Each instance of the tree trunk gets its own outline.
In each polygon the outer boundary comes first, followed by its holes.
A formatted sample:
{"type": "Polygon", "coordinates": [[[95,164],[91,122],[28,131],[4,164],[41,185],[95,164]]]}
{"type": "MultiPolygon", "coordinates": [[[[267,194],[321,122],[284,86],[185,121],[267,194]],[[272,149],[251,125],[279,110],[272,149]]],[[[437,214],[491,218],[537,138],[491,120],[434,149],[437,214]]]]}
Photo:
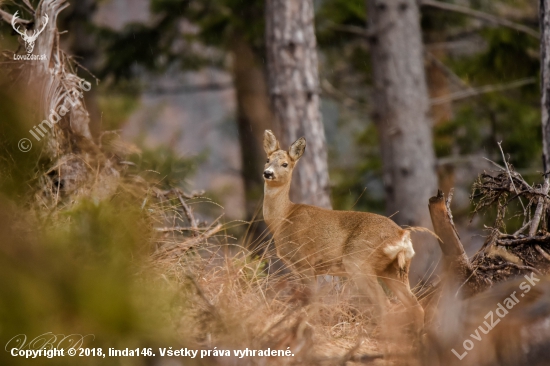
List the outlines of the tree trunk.
{"type": "MultiPolygon", "coordinates": [[[[426,76],[430,99],[445,97],[451,94],[451,90],[448,77],[441,67],[442,62],[447,56],[446,48],[442,48],[431,50],[426,60],[426,76]]],[[[444,193],[448,194],[455,185],[455,166],[451,164],[439,166],[437,170],[439,187],[444,193]]],[[[431,114],[435,126],[448,122],[453,116],[452,101],[450,100],[444,103],[431,105],[431,114]]],[[[426,42],[433,43],[445,42],[445,33],[438,29],[434,29],[428,31],[424,30],[424,35],[426,42]]]]}
{"type": "Polygon", "coordinates": [[[267,0],[266,13],[266,38],[269,84],[269,92],[275,116],[281,130],[283,143],[286,148],[300,137],[304,136],[307,141],[306,152],[297,166],[292,182],[291,197],[295,202],[312,204],[327,208],[331,207],[330,199],[326,143],[324,130],[319,109],[319,84],[314,17],[313,0],[267,0]]]}
{"type": "Polygon", "coordinates": [[[540,45],[541,51],[541,93],[542,115],[543,154],[543,162],[545,173],[550,169],[550,6],[546,0],[540,0],[539,12],[541,35],[540,45]]]}
{"type": "Polygon", "coordinates": [[[44,20],[43,16],[48,14],[48,21],[43,32],[36,40],[35,53],[40,55],[44,54],[52,56],[40,61],[25,64],[28,68],[28,75],[33,84],[32,90],[37,98],[35,107],[39,110],[39,120],[49,118],[49,124],[55,126],[46,141],[48,147],[44,153],[50,157],[55,158],[74,152],[76,150],[84,151],[92,140],[89,126],[90,120],[85,104],[78,97],[74,97],[75,105],[70,107],[69,111],[56,123],[52,122],[52,111],[59,111],[61,105],[73,97],[67,97],[73,89],[84,94],[78,85],[82,85],[82,80],[68,70],[66,59],[58,56],[54,57],[60,52],[59,47],[57,20],[60,12],[69,6],[64,0],[46,0],[40,2],[35,14],[35,27],[41,26],[44,20]],[[64,133],[54,133],[58,129],[62,129],[64,133]]]}
{"type": "MultiPolygon", "coordinates": [[[[418,5],[415,0],[367,0],[372,64],[375,88],[374,95],[375,114],[374,119],[379,131],[383,166],[383,175],[386,197],[387,214],[396,214],[393,219],[401,225],[431,227],[431,220],[426,204],[437,188],[436,166],[432,138],[432,121],[429,116],[430,108],[425,72],[418,5]]],[[[412,265],[413,277],[421,278],[436,261],[440,251],[432,238],[423,240],[415,240],[416,255],[412,265]]]]}
{"type": "Polygon", "coordinates": [[[273,117],[270,108],[264,71],[259,63],[258,58],[248,43],[238,34],[234,34],[230,45],[234,60],[232,72],[236,91],[237,107],[237,121],[241,150],[242,174],[245,191],[245,200],[247,220],[251,220],[260,212],[259,207],[263,193],[263,181],[262,174],[265,157],[262,145],[264,131],[272,128],[273,117]]]}
{"type": "MultiPolygon", "coordinates": [[[[97,9],[98,0],[81,0],[73,2],[65,19],[65,23],[61,27],[69,29],[68,39],[69,49],[70,53],[75,56],[77,60],[85,69],[80,74],[90,81],[91,77],[88,73],[88,71],[95,74],[99,57],[99,48],[97,45],[97,37],[90,29],[92,23],[92,19],[97,9]]],[[[98,101],[98,94],[95,81],[94,87],[83,95],[90,119],[90,131],[95,139],[99,137],[101,130],[101,112],[98,101]]]]}

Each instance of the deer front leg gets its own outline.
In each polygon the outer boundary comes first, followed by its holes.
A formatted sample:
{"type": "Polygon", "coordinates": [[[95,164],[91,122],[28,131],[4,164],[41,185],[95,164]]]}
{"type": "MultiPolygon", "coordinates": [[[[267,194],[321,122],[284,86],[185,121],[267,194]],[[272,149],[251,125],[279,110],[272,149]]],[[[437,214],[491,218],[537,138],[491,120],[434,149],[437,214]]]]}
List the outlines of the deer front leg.
{"type": "Polygon", "coordinates": [[[303,293],[306,303],[310,303],[315,301],[317,294],[317,282],[315,272],[312,268],[302,269],[302,270],[298,272],[300,279],[301,284],[303,288],[303,293]]]}
{"type": "Polygon", "coordinates": [[[317,283],[315,269],[310,264],[307,257],[300,256],[297,252],[295,248],[288,249],[287,247],[282,246],[277,249],[277,254],[282,259],[285,264],[299,279],[302,288],[300,293],[305,303],[309,303],[313,301],[317,292],[317,283]]]}

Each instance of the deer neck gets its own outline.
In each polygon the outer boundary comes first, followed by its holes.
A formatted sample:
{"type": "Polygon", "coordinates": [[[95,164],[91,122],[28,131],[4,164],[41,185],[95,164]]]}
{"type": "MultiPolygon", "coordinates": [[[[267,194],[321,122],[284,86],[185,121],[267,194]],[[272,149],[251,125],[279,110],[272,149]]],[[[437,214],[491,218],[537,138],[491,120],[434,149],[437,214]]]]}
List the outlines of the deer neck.
{"type": "Polygon", "coordinates": [[[280,186],[274,186],[264,183],[264,200],[263,211],[264,219],[268,226],[274,227],[276,225],[286,217],[293,204],[289,199],[290,183],[280,186]]]}

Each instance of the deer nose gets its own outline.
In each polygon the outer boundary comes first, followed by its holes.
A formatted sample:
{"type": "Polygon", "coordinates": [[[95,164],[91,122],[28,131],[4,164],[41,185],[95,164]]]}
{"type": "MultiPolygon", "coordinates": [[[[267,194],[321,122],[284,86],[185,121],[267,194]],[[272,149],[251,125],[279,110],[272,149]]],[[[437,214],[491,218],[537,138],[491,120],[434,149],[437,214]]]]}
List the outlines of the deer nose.
{"type": "Polygon", "coordinates": [[[272,171],[266,170],[263,174],[265,179],[270,179],[274,178],[274,173],[272,171]]]}

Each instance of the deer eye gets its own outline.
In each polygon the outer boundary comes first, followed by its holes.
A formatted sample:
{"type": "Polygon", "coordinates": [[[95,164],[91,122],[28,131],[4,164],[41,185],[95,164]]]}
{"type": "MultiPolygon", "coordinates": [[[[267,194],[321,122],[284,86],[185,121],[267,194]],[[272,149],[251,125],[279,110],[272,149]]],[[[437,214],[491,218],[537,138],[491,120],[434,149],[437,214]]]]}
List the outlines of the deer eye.
{"type": "Polygon", "coordinates": [[[282,166],[283,167],[285,168],[289,166],[288,165],[287,163],[283,163],[282,166]]]}
{"type": "Polygon", "coordinates": [[[266,162],[267,163],[271,162],[270,161],[269,157],[266,162]]]}

